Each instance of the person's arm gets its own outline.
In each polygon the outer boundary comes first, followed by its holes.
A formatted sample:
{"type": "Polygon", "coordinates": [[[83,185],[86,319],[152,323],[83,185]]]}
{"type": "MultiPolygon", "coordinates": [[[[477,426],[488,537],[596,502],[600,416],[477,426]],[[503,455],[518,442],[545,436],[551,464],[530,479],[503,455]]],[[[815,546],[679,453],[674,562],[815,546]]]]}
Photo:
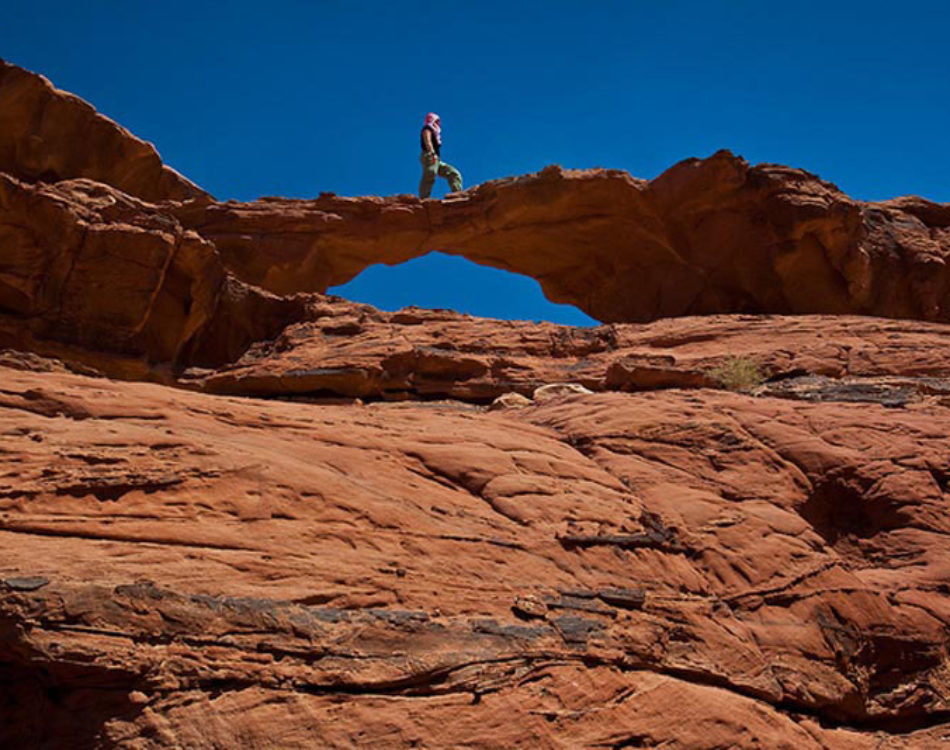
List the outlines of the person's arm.
{"type": "Polygon", "coordinates": [[[427,128],[423,130],[423,143],[426,154],[433,155],[435,154],[434,147],[432,141],[432,133],[430,129],[427,128]]]}

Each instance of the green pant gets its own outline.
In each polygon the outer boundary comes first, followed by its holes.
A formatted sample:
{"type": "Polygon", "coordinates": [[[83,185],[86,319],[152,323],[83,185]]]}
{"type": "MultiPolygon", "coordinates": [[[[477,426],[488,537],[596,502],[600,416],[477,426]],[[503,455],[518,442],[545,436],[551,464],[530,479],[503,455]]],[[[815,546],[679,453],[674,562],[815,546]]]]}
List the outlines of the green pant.
{"type": "Polygon", "coordinates": [[[419,187],[419,197],[424,199],[430,196],[436,177],[440,176],[446,179],[452,192],[460,191],[462,187],[462,175],[456,168],[440,160],[434,155],[423,153],[420,158],[423,169],[422,176],[419,187]]]}

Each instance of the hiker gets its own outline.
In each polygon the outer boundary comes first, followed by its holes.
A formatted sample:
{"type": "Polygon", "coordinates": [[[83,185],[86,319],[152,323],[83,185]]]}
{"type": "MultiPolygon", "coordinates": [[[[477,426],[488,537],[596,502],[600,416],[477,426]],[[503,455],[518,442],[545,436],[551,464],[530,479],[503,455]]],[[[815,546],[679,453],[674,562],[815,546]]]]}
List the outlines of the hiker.
{"type": "Polygon", "coordinates": [[[420,159],[423,171],[419,187],[419,197],[424,199],[430,196],[437,175],[447,179],[451,192],[461,191],[462,187],[462,177],[460,172],[454,167],[440,160],[440,152],[442,142],[440,116],[431,112],[426,115],[424,125],[421,131],[421,143],[422,153],[420,159]]]}

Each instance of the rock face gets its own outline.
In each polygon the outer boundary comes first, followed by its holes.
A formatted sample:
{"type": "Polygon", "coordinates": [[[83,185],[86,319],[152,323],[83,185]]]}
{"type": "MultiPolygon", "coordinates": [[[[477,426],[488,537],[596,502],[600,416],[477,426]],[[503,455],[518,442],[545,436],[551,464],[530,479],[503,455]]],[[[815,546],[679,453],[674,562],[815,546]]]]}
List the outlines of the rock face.
{"type": "Polygon", "coordinates": [[[0,739],[5,745],[246,747],[379,746],[530,746],[813,747],[936,746],[946,734],[948,599],[948,410],[935,401],[906,408],[790,401],[700,390],[566,396],[543,405],[492,413],[459,403],[316,406],[193,394],[156,386],[0,368],[0,428],[5,485],[0,500],[0,666],[7,686],[0,739]]]}
{"type": "MultiPolygon", "coordinates": [[[[28,174],[16,159],[0,180],[0,748],[217,748],[408,747],[931,748],[950,744],[950,359],[946,324],[843,314],[868,311],[896,317],[946,317],[944,270],[949,208],[912,198],[860,205],[805,172],[747,165],[728,154],[679,165],[649,184],[619,172],[545,173],[481,186],[445,202],[400,198],[229,203],[121,188],[113,176],[136,174],[137,152],[110,146],[100,151],[97,175],[28,174]],[[523,271],[610,321],[688,313],[716,313],[580,329],[408,308],[391,314],[318,292],[372,262],[393,262],[450,245],[475,260],[523,271]],[[747,314],[807,310],[839,315],[747,314]]],[[[0,102],[17,80],[29,92],[39,78],[6,66],[0,79],[0,102]]],[[[84,104],[54,91],[64,110],[84,104]]]]}
{"type": "Polygon", "coordinates": [[[88,103],[69,93],[55,89],[46,78],[0,59],[0,171],[27,182],[51,182],[74,178],[88,178],[111,185],[127,193],[149,201],[180,200],[206,195],[201,189],[163,163],[152,145],[141,140],[99,113],[88,103]]]}
{"type": "Polygon", "coordinates": [[[213,245],[150,205],[103,184],[85,179],[69,180],[50,185],[30,185],[0,173],[0,345],[62,355],[118,377],[158,377],[156,371],[181,362],[221,364],[241,354],[251,342],[274,334],[302,315],[303,303],[296,298],[278,298],[229,277],[213,245]]]}
{"type": "Polygon", "coordinates": [[[594,391],[636,391],[675,388],[715,387],[724,376],[718,372],[734,358],[747,363],[760,375],[754,386],[765,380],[784,381],[808,374],[838,379],[907,376],[923,394],[938,386],[926,382],[950,375],[950,332],[945,325],[855,317],[800,316],[796,317],[712,316],[662,320],[648,325],[618,325],[584,328],[475,318],[447,311],[409,309],[387,314],[366,305],[329,300],[310,308],[311,321],[290,325],[272,341],[253,346],[238,360],[215,370],[195,369],[184,373],[181,381],[212,393],[264,396],[346,397],[379,400],[453,398],[483,404],[511,391],[530,397],[539,386],[570,381],[594,391]]]}
{"type": "Polygon", "coordinates": [[[661,317],[719,313],[850,313],[950,321],[950,284],[945,266],[950,247],[950,206],[910,197],[877,203],[858,202],[809,172],[776,165],[753,166],[724,150],[707,159],[686,159],[649,183],[618,170],[565,170],[552,166],[537,174],[485,183],[445,201],[422,201],[402,195],[391,198],[340,198],[328,193],[315,200],[262,199],[253,203],[219,203],[163,164],[154,149],[98,113],[84,101],[53,88],[46,79],[0,60],[0,171],[27,182],[90,178],[151,202],[165,202],[160,210],[216,245],[226,267],[240,279],[278,294],[321,292],[349,280],[373,263],[398,263],[437,250],[534,277],[552,301],[572,303],[602,322],[643,322],[661,317]]]}

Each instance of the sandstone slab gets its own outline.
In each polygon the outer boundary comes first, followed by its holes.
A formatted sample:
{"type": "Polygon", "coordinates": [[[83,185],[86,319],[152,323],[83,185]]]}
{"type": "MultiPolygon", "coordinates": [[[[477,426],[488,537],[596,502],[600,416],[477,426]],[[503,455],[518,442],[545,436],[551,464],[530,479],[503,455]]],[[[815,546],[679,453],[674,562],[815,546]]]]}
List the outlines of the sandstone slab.
{"type": "Polygon", "coordinates": [[[181,382],[213,393],[318,398],[344,397],[369,399],[452,398],[485,404],[510,391],[530,397],[536,389],[555,383],[574,382],[592,391],[631,391],[719,386],[715,371],[735,358],[755,369],[763,379],[775,381],[774,395],[796,395],[776,384],[801,376],[822,376],[836,380],[900,377],[909,397],[934,395],[934,380],[950,375],[948,331],[944,325],[851,316],[709,316],[667,319],[644,325],[628,324],[582,328],[549,324],[476,318],[448,311],[405,310],[391,313],[329,297],[308,309],[312,320],[289,326],[272,341],[252,346],[240,359],[219,368],[184,372],[181,382]]]}
{"type": "Polygon", "coordinates": [[[149,736],[158,745],[345,746],[368,744],[595,745],[639,741],[678,747],[870,747],[886,736],[894,747],[919,747],[939,739],[947,706],[947,509],[947,408],[934,403],[893,410],[878,406],[796,402],[702,390],[588,395],[496,414],[460,404],[306,405],[185,393],[164,387],[5,369],[0,380],[0,579],[45,577],[49,583],[32,591],[0,586],[1,664],[14,689],[6,705],[36,708],[3,725],[7,744],[33,735],[132,746],[149,736]]]}

